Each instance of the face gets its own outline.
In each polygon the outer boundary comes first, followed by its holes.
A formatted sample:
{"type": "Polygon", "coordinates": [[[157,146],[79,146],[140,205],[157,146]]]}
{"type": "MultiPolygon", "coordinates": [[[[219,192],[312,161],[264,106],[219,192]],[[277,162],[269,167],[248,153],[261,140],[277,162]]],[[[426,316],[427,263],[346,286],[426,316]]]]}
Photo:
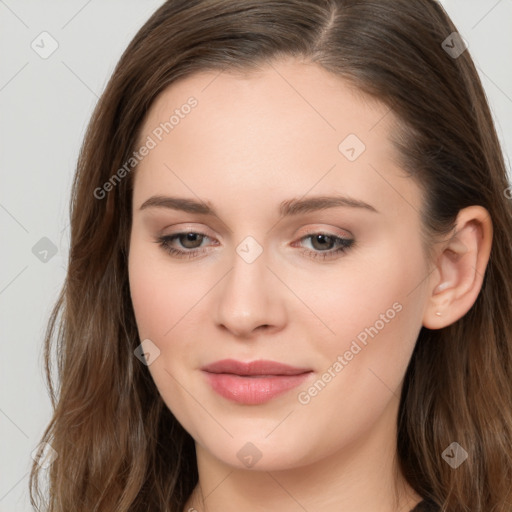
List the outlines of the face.
{"type": "Polygon", "coordinates": [[[130,289],[140,337],[149,358],[148,369],[165,403],[204,452],[227,465],[268,470],[297,468],[349,449],[359,442],[383,436],[392,443],[401,384],[421,326],[426,297],[423,284],[429,270],[421,246],[419,213],[422,199],[419,187],[398,167],[396,152],[388,138],[394,119],[388,108],[358,94],[344,81],[313,64],[284,59],[247,76],[213,72],[200,73],[173,84],[159,96],[146,117],[138,142],[148,148],[134,175],[133,216],[129,256],[130,289]]]}

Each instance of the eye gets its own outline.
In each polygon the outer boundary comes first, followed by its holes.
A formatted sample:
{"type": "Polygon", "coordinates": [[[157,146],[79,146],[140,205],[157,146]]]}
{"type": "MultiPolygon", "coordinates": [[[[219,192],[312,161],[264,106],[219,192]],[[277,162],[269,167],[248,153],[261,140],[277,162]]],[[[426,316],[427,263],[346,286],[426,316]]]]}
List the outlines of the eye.
{"type": "MultiPolygon", "coordinates": [[[[155,240],[166,252],[175,257],[182,258],[194,258],[208,251],[201,247],[202,241],[211,238],[202,233],[189,231],[191,232],[182,232],[171,235],[167,235],[159,237],[155,240]],[[177,248],[172,244],[176,241],[179,241],[179,243],[184,249],[177,248]]],[[[341,237],[331,234],[320,232],[314,232],[301,238],[299,242],[310,239],[314,250],[305,248],[302,252],[312,258],[332,259],[350,249],[354,244],[356,240],[341,237]]]]}
{"type": "Polygon", "coordinates": [[[354,239],[344,238],[331,234],[320,232],[315,232],[302,237],[300,241],[306,240],[310,240],[314,250],[304,249],[303,252],[312,258],[322,258],[323,260],[336,258],[338,256],[347,251],[354,245],[355,241],[354,239]]]}
{"type": "Polygon", "coordinates": [[[204,234],[196,232],[182,232],[176,234],[158,237],[156,241],[165,251],[174,256],[190,258],[195,257],[200,253],[205,253],[204,249],[197,250],[203,240],[210,237],[204,234]],[[171,245],[176,240],[178,240],[186,250],[179,249],[171,245]]]}

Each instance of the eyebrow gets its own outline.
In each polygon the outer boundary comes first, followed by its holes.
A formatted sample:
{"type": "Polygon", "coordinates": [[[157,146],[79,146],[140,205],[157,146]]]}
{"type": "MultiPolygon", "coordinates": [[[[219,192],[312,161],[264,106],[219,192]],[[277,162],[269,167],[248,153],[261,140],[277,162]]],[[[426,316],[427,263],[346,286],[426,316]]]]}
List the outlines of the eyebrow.
{"type": "MultiPolygon", "coordinates": [[[[304,199],[298,198],[293,198],[282,202],[279,207],[279,214],[284,217],[296,215],[338,207],[346,207],[363,209],[377,213],[379,212],[371,205],[363,201],[340,195],[333,196],[315,196],[304,199]]],[[[200,202],[193,199],[157,195],[149,198],[141,205],[140,210],[151,208],[165,208],[198,214],[218,216],[218,215],[211,203],[207,201],[200,202]]]]}

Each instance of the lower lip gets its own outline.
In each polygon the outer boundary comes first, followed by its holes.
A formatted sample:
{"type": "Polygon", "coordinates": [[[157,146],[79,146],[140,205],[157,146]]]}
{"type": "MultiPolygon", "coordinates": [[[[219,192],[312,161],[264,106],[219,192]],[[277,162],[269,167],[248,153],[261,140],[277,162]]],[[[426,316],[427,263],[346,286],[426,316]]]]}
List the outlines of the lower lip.
{"type": "Polygon", "coordinates": [[[225,398],[238,403],[248,405],[255,405],[262,404],[298,386],[308,378],[311,372],[296,375],[270,376],[257,376],[251,377],[228,374],[204,372],[213,390],[225,398]]]}

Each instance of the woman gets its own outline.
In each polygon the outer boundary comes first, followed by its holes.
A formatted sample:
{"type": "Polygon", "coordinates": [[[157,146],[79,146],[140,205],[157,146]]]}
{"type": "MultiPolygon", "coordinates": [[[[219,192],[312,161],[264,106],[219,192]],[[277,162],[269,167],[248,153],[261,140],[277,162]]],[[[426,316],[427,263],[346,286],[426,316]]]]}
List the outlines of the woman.
{"type": "MultiPolygon", "coordinates": [[[[46,340],[47,371],[55,413],[42,439],[58,454],[49,467],[49,511],[162,511],[297,510],[509,512],[512,469],[512,304],[510,255],[512,222],[504,161],[483,90],[465,44],[441,6],[432,0],[212,1],[166,1],[139,31],[123,55],[93,115],[80,156],[72,193],[70,261],[65,286],[51,317],[46,340]],[[49,362],[56,325],[60,390],[51,387],[49,362]]],[[[37,504],[39,467],[34,463],[31,479],[32,503],[37,504]]]]}

